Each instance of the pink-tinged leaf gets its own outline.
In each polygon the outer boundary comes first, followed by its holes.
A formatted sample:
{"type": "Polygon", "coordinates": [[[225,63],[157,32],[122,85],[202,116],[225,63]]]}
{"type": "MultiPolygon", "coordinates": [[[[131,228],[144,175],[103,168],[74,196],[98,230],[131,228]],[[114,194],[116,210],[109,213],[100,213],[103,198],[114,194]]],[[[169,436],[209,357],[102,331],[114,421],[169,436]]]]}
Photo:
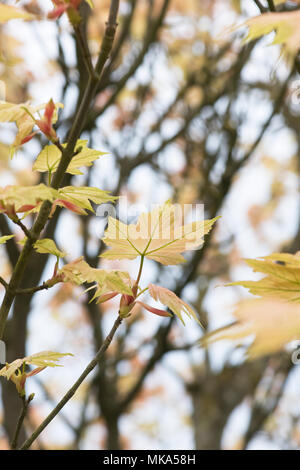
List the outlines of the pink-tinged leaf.
{"type": "Polygon", "coordinates": [[[61,206],[71,211],[81,215],[85,215],[86,213],[86,211],[75,204],[69,201],[68,201],[61,199],[56,199],[54,202],[53,207],[57,206],[61,206]]]}
{"type": "Polygon", "coordinates": [[[36,375],[41,372],[46,368],[46,366],[44,367],[39,367],[27,373],[26,374],[27,379],[28,377],[32,377],[32,376],[36,375]]]}
{"type": "Polygon", "coordinates": [[[148,311],[156,315],[164,317],[172,317],[172,314],[169,313],[164,310],[158,309],[150,306],[141,301],[136,301],[137,304],[139,304],[148,311]]]}
{"type": "Polygon", "coordinates": [[[113,298],[119,294],[118,292],[111,292],[113,293],[109,293],[101,295],[100,296],[97,301],[97,303],[103,303],[113,298]]]}
{"type": "Polygon", "coordinates": [[[192,308],[186,303],[182,300],[173,292],[166,288],[152,284],[149,284],[148,289],[149,287],[149,292],[151,296],[154,300],[159,301],[164,305],[168,307],[172,312],[175,315],[181,320],[183,324],[185,324],[181,314],[186,314],[190,318],[194,318],[199,324],[200,322],[196,314],[192,308]]]}
{"type": "Polygon", "coordinates": [[[22,145],[30,141],[38,132],[36,131],[34,132],[33,132],[25,137],[25,138],[21,140],[20,145],[22,145]]]}

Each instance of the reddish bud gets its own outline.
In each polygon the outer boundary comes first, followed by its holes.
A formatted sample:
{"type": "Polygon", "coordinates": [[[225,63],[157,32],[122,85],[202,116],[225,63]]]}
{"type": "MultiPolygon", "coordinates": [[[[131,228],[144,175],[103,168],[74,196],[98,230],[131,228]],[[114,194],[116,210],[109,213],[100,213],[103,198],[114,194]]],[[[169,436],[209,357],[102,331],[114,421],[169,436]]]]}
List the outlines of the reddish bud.
{"type": "Polygon", "coordinates": [[[126,318],[130,313],[132,309],[135,304],[135,298],[132,296],[127,294],[123,294],[120,301],[119,315],[124,318],[126,318]]]}

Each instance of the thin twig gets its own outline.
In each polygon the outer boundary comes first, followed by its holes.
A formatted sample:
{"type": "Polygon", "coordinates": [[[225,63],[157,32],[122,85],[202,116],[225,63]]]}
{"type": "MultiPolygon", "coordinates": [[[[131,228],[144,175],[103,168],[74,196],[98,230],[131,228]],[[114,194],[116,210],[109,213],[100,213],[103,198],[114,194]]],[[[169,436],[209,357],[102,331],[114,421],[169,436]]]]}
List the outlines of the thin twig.
{"type": "Polygon", "coordinates": [[[75,35],[79,45],[83,60],[85,64],[87,71],[88,74],[91,78],[94,77],[94,70],[88,45],[87,41],[82,32],[80,25],[79,25],[75,27],[74,28],[75,35]]]}
{"type": "Polygon", "coordinates": [[[33,394],[31,394],[27,400],[25,396],[21,397],[22,403],[22,408],[17,424],[15,432],[13,439],[11,443],[11,447],[13,450],[17,448],[17,445],[19,436],[24,420],[26,416],[29,404],[32,400],[33,398],[33,394]]]}
{"type": "Polygon", "coordinates": [[[77,380],[74,384],[68,391],[57,405],[45,419],[40,425],[32,434],[23,444],[20,448],[20,450],[27,450],[41,433],[56,416],[60,411],[73,396],[82,383],[85,379],[93,370],[97,366],[99,362],[103,357],[111,342],[117,330],[122,322],[122,318],[118,316],[110,332],[95,356],[91,361],[77,380]]]}
{"type": "Polygon", "coordinates": [[[19,295],[28,294],[32,294],[39,291],[44,290],[46,290],[50,288],[49,284],[46,283],[48,282],[43,282],[43,284],[39,286],[29,288],[19,289],[15,289],[14,294],[19,295]]]}
{"type": "Polygon", "coordinates": [[[4,287],[7,291],[9,288],[9,284],[0,276],[0,282],[4,287]]]}
{"type": "Polygon", "coordinates": [[[11,219],[14,223],[20,227],[26,236],[27,238],[31,239],[31,235],[30,231],[22,222],[18,217],[14,217],[16,218],[11,219]]]}
{"type": "Polygon", "coordinates": [[[270,11],[272,12],[276,12],[276,8],[273,0],[267,0],[269,8],[270,11]]]}
{"type": "Polygon", "coordinates": [[[260,1],[261,0],[253,0],[255,4],[256,4],[259,9],[261,13],[264,13],[268,11],[266,7],[264,7],[260,1]]]}

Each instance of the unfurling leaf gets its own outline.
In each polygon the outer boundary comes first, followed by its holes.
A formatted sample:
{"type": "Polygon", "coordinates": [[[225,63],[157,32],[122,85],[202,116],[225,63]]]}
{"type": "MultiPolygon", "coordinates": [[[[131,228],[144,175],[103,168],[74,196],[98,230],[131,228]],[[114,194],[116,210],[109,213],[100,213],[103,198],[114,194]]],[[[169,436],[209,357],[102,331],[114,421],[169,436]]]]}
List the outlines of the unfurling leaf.
{"type": "Polygon", "coordinates": [[[0,237],[0,244],[3,244],[10,239],[14,237],[14,235],[7,235],[9,236],[4,236],[0,237]]]}
{"type": "Polygon", "coordinates": [[[283,348],[289,341],[300,339],[300,306],[272,299],[248,299],[239,303],[234,313],[237,322],[211,332],[203,337],[200,342],[202,346],[207,346],[221,340],[234,340],[240,342],[254,335],[254,340],[246,352],[251,360],[252,359],[262,356],[275,353],[283,348]]]}
{"type": "Polygon", "coordinates": [[[299,303],[300,301],[300,253],[293,254],[275,253],[258,260],[254,260],[250,259],[246,260],[247,264],[252,267],[255,272],[266,274],[264,278],[258,281],[241,281],[228,284],[231,285],[239,285],[249,289],[250,292],[255,295],[278,298],[292,302],[299,303]]]}
{"type": "MultiPolygon", "coordinates": [[[[79,175],[84,174],[78,169],[85,166],[91,166],[94,161],[98,159],[102,155],[106,153],[104,152],[94,150],[87,147],[88,140],[78,140],[75,149],[75,155],[72,159],[66,171],[68,173],[75,175],[79,175]]],[[[33,166],[33,170],[36,170],[42,172],[49,172],[50,174],[55,173],[57,169],[61,159],[61,152],[57,146],[53,145],[46,145],[43,149],[38,156],[33,166]]],[[[63,147],[67,146],[63,143],[63,147]]]]}
{"type": "Polygon", "coordinates": [[[138,256],[144,256],[148,258],[159,262],[165,265],[174,265],[185,261],[181,253],[187,250],[196,249],[200,247],[203,243],[203,236],[209,232],[217,218],[210,220],[193,222],[182,226],[182,216],[180,208],[168,202],[149,213],[142,213],[139,218],[137,224],[133,224],[127,225],[109,216],[108,225],[103,241],[112,248],[100,256],[110,259],[134,259],[138,256]]]}
{"type": "Polygon", "coordinates": [[[25,396],[25,384],[28,377],[35,375],[43,370],[47,367],[62,367],[57,363],[63,356],[74,356],[69,353],[60,353],[49,351],[41,351],[43,352],[36,353],[30,356],[25,357],[21,359],[17,359],[11,363],[4,366],[0,371],[0,375],[13,382],[16,386],[18,392],[21,396],[25,396]],[[33,365],[38,367],[30,372],[26,372],[25,367],[27,365],[33,365]]]}
{"type": "Polygon", "coordinates": [[[0,23],[4,23],[10,20],[15,19],[32,20],[36,19],[35,15],[29,13],[22,9],[7,5],[1,4],[0,7],[0,23]]]}
{"type": "Polygon", "coordinates": [[[200,323],[198,318],[196,314],[192,308],[186,303],[182,300],[173,292],[166,288],[152,284],[149,284],[148,289],[149,287],[149,293],[154,300],[159,301],[164,305],[168,307],[172,312],[175,315],[181,320],[183,324],[185,324],[182,315],[185,314],[190,318],[194,318],[198,323],[200,323]]]}
{"type": "Polygon", "coordinates": [[[55,204],[68,209],[77,213],[85,215],[86,213],[86,209],[94,212],[92,207],[90,201],[94,202],[96,204],[102,204],[102,203],[115,201],[118,198],[110,195],[109,191],[105,191],[94,187],[82,187],[68,186],[58,190],[59,197],[56,199],[55,204]]]}
{"type": "Polygon", "coordinates": [[[93,268],[81,258],[80,258],[66,265],[58,271],[58,276],[62,276],[62,280],[66,282],[70,282],[77,285],[80,285],[84,283],[97,283],[96,292],[94,298],[100,297],[104,294],[118,293],[121,294],[133,295],[131,287],[131,280],[129,275],[126,271],[106,270],[93,268]]]}
{"type": "MultiPolygon", "coordinates": [[[[34,126],[43,121],[37,113],[38,113],[44,109],[46,114],[48,104],[47,103],[35,106],[31,105],[29,102],[18,104],[11,103],[4,101],[0,101],[0,122],[15,122],[17,126],[18,130],[14,143],[12,145],[13,150],[14,150],[31,139],[33,135],[32,131],[34,126]]],[[[57,121],[58,113],[58,108],[64,107],[60,102],[54,105],[54,109],[50,116],[51,124],[53,124],[57,121]]]]}

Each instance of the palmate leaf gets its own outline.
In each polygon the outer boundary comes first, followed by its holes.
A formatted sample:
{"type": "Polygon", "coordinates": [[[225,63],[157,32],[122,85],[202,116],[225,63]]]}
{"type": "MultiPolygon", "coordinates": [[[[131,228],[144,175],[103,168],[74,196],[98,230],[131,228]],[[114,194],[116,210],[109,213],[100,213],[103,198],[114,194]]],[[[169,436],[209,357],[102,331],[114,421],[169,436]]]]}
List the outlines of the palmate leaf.
{"type": "Polygon", "coordinates": [[[1,4],[0,5],[0,23],[4,23],[10,20],[15,19],[32,20],[36,19],[36,16],[27,12],[24,10],[12,6],[1,4]]]}
{"type": "Polygon", "coordinates": [[[41,351],[43,352],[36,353],[32,355],[25,357],[21,359],[17,359],[11,363],[3,367],[0,371],[0,376],[6,377],[8,381],[13,374],[25,364],[30,365],[34,365],[40,368],[51,367],[62,367],[56,363],[63,357],[66,356],[74,356],[70,353],[59,353],[51,351],[41,351]]]}
{"type": "Polygon", "coordinates": [[[291,55],[295,55],[298,51],[300,47],[300,31],[299,27],[300,15],[300,11],[292,11],[294,12],[270,13],[265,13],[250,19],[244,23],[249,29],[248,35],[245,40],[254,40],[275,30],[275,36],[273,44],[283,44],[285,51],[291,55]]]}
{"type": "Polygon", "coordinates": [[[185,251],[199,248],[203,243],[203,238],[210,230],[218,217],[211,220],[201,221],[182,225],[182,215],[179,207],[168,202],[149,213],[142,213],[139,218],[137,224],[133,224],[127,225],[111,217],[108,220],[108,226],[103,241],[112,248],[100,256],[110,259],[134,259],[141,255],[166,265],[174,265],[185,261],[181,253],[185,251]]]}
{"type": "MultiPolygon", "coordinates": [[[[75,149],[76,154],[72,159],[66,171],[68,173],[75,175],[79,175],[84,174],[78,169],[85,166],[91,166],[93,162],[106,152],[91,149],[87,147],[88,140],[78,140],[75,149]]],[[[33,166],[33,170],[44,172],[54,173],[57,169],[61,159],[61,152],[56,145],[46,145],[43,149],[38,156],[33,166]]],[[[63,143],[63,147],[67,146],[63,143]]]]}
{"type": "Polygon", "coordinates": [[[200,344],[205,347],[220,340],[233,340],[239,344],[243,343],[245,339],[254,335],[254,340],[248,349],[247,354],[250,359],[254,359],[261,356],[275,353],[283,348],[289,341],[300,339],[300,306],[293,304],[288,304],[277,299],[247,299],[238,304],[234,313],[237,322],[214,331],[206,335],[201,339],[200,344]]]}
{"type": "Polygon", "coordinates": [[[0,212],[4,212],[11,206],[13,206],[16,212],[25,212],[36,206],[39,202],[43,201],[48,200],[52,202],[57,198],[57,191],[42,184],[34,186],[13,186],[0,187],[0,212]]]}
{"type": "Polygon", "coordinates": [[[54,241],[50,239],[46,238],[36,241],[34,247],[37,252],[43,254],[51,254],[59,258],[62,258],[66,256],[66,253],[58,249],[54,241]]]}
{"type": "Polygon", "coordinates": [[[81,258],[80,258],[66,265],[58,271],[58,276],[61,275],[64,282],[70,282],[76,285],[80,285],[84,283],[97,283],[97,289],[94,298],[98,297],[103,294],[114,292],[117,292],[123,294],[133,295],[131,287],[131,280],[129,275],[126,271],[106,270],[93,268],[81,258]]]}
{"type": "Polygon", "coordinates": [[[149,293],[153,299],[160,302],[171,310],[173,314],[177,316],[181,320],[183,324],[185,324],[182,315],[185,314],[190,318],[194,318],[198,323],[200,323],[198,318],[196,314],[192,308],[186,303],[178,297],[177,297],[175,293],[166,288],[152,284],[149,284],[148,289],[149,287],[149,293]]]}
{"type": "MultiPolygon", "coordinates": [[[[35,250],[39,253],[44,254],[51,254],[59,258],[62,258],[66,256],[66,253],[58,249],[54,241],[50,239],[46,238],[39,240],[36,241],[33,246],[35,250]]],[[[21,240],[17,243],[23,246],[27,240],[27,236],[21,240]]]]}
{"type": "Polygon", "coordinates": [[[90,201],[94,202],[96,204],[101,204],[107,202],[112,202],[119,198],[113,196],[107,191],[101,190],[97,188],[93,187],[82,187],[68,186],[58,190],[59,195],[57,201],[56,199],[56,204],[84,215],[86,214],[85,208],[93,213],[94,211],[92,207],[90,201]]]}
{"type": "Polygon", "coordinates": [[[248,289],[252,294],[266,297],[270,297],[282,299],[291,302],[300,303],[300,254],[299,251],[296,255],[280,253],[275,253],[258,260],[246,260],[247,264],[252,267],[255,272],[259,272],[265,274],[265,277],[258,281],[240,281],[228,284],[231,285],[239,285],[248,289]]]}

